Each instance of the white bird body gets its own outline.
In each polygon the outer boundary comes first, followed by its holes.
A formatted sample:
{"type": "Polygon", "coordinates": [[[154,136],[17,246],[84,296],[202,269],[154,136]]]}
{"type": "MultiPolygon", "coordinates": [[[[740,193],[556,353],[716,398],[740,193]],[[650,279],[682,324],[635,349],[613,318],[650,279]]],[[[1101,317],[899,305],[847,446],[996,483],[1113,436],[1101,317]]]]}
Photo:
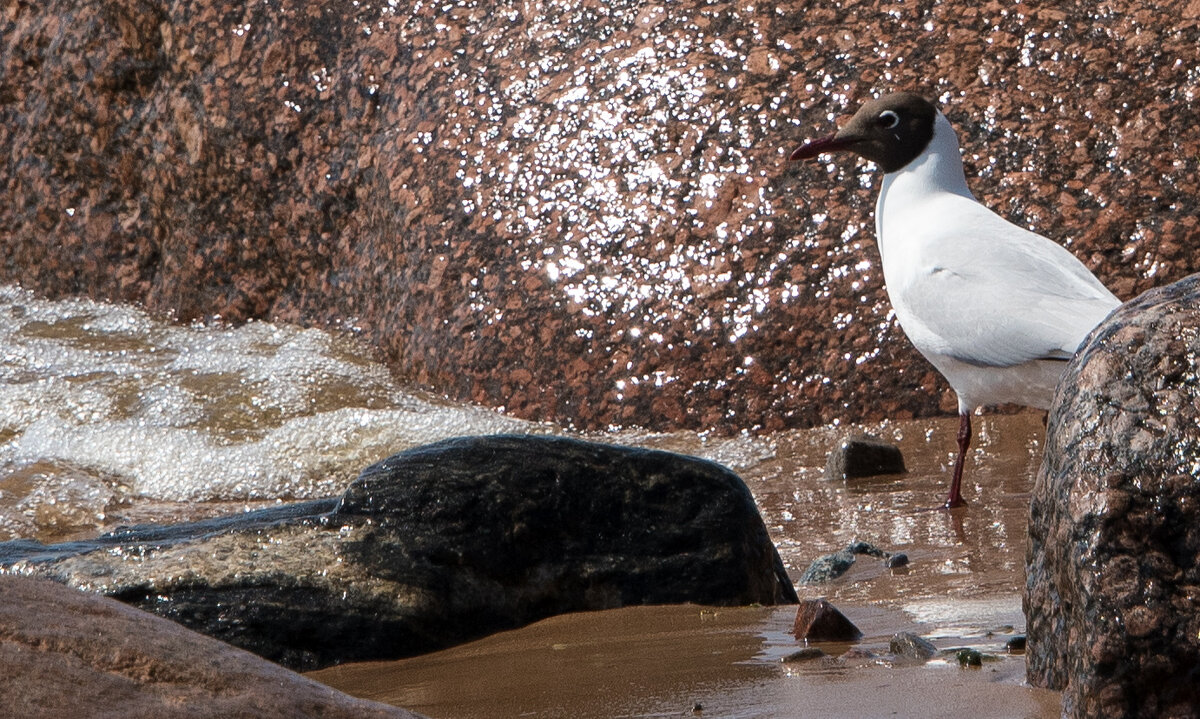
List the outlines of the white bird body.
{"type": "Polygon", "coordinates": [[[887,290],[899,323],[913,344],[946,378],[958,395],[960,412],[992,404],[1011,403],[1047,409],[1064,366],[1090,331],[1120,303],[1073,254],[1058,244],[1007,221],[978,202],[967,188],[957,139],[947,119],[938,112],[930,145],[913,161],[896,171],[885,174],[876,207],[876,236],[887,290]]]}
{"type": "Polygon", "coordinates": [[[886,288],[899,324],[915,347],[937,368],[957,393],[960,417],[959,448],[947,508],[965,505],[959,490],[965,453],[971,436],[970,412],[985,405],[1013,403],[1047,410],[1065,365],[1092,329],[1121,303],[1079,260],[1061,245],[1009,222],[978,202],[967,187],[957,136],[945,116],[920,96],[899,92],[866,103],[837,134],[808,143],[791,154],[792,159],[808,159],[827,152],[849,151],[876,162],[885,171],[876,207],[876,233],[886,288]]]}

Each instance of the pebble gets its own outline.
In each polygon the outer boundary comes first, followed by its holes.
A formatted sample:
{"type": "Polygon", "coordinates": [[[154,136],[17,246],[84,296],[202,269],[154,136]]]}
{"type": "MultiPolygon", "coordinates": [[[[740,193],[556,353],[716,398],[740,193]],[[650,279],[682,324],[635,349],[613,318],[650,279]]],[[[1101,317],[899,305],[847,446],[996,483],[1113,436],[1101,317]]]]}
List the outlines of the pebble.
{"type": "Polygon", "coordinates": [[[781,658],[781,663],[795,663],[809,661],[827,656],[825,652],[817,647],[807,647],[802,649],[788,654],[781,658]]]}
{"type": "Polygon", "coordinates": [[[901,450],[896,445],[865,434],[860,433],[843,438],[829,455],[825,469],[825,479],[840,480],[870,477],[887,474],[898,474],[906,471],[901,450]]]}
{"type": "Polygon", "coordinates": [[[907,632],[901,632],[894,635],[889,642],[889,650],[892,654],[904,659],[928,660],[937,654],[937,648],[929,641],[917,635],[907,632]]]}
{"type": "Polygon", "coordinates": [[[893,554],[867,542],[857,540],[851,542],[845,549],[814,559],[798,579],[798,584],[820,584],[833,580],[847,572],[855,564],[857,555],[867,555],[881,559],[888,569],[908,565],[908,556],[902,553],[893,554]]]}
{"type": "Polygon", "coordinates": [[[983,654],[977,650],[969,648],[961,648],[953,651],[955,658],[960,665],[964,667],[981,667],[983,662],[983,654]]]}
{"type": "Polygon", "coordinates": [[[817,641],[852,641],[862,637],[862,632],[834,606],[824,599],[803,600],[797,610],[792,633],[798,640],[817,641]]]}

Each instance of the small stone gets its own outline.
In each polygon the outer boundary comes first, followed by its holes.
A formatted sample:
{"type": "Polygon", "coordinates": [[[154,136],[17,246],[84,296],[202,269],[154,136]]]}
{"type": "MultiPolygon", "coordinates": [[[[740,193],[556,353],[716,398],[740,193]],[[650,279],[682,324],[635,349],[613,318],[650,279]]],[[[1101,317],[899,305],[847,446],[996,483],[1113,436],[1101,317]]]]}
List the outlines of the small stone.
{"type": "Polygon", "coordinates": [[[927,660],[936,655],[937,649],[931,642],[917,635],[907,632],[901,632],[894,635],[889,642],[889,651],[900,658],[913,659],[922,661],[927,660]]]}
{"type": "Polygon", "coordinates": [[[798,579],[798,583],[807,585],[824,583],[841,576],[855,563],[856,559],[853,553],[843,550],[836,553],[825,555],[814,560],[798,579]]]}
{"type": "Polygon", "coordinates": [[[962,649],[953,650],[955,658],[961,666],[981,667],[983,660],[983,654],[977,650],[968,648],[960,648],[962,649]]]}
{"type": "Polygon", "coordinates": [[[825,471],[825,477],[832,480],[860,478],[888,474],[897,474],[906,472],[901,452],[897,446],[864,434],[855,434],[843,439],[829,455],[825,471]]]}
{"type": "Polygon", "coordinates": [[[855,540],[848,545],[845,551],[855,554],[862,554],[879,558],[886,558],[888,553],[876,546],[867,542],[859,540],[855,540]]]}
{"type": "Polygon", "coordinates": [[[856,555],[863,554],[880,558],[886,562],[892,555],[872,544],[857,540],[851,542],[846,548],[838,552],[822,556],[813,561],[801,575],[798,581],[801,584],[818,584],[830,581],[844,574],[856,562],[856,555]]]}
{"type": "Polygon", "coordinates": [[[819,648],[815,647],[806,647],[806,648],[793,652],[781,658],[781,663],[795,663],[814,660],[827,656],[825,652],[819,648]]]}
{"type": "Polygon", "coordinates": [[[838,660],[842,662],[869,662],[879,658],[877,654],[869,650],[859,647],[853,647],[838,657],[838,660]]]}
{"type": "Polygon", "coordinates": [[[837,609],[824,599],[802,601],[798,609],[792,633],[796,638],[811,641],[854,641],[862,636],[861,631],[837,609]]]}

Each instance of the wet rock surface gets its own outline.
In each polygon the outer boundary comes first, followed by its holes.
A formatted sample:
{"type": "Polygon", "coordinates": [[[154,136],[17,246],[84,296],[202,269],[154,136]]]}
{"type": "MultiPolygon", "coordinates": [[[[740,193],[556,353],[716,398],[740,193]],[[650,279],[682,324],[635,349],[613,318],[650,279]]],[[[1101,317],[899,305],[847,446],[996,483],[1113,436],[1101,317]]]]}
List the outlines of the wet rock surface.
{"type": "Polygon", "coordinates": [[[807,647],[787,654],[781,658],[781,663],[788,664],[804,662],[827,658],[828,656],[824,651],[817,647],[807,647]]]}
{"type": "Polygon", "coordinates": [[[889,652],[902,660],[925,661],[935,656],[938,651],[935,645],[924,638],[910,632],[901,632],[892,636],[889,641],[889,652]]]}
{"type": "Polygon", "coordinates": [[[404,452],[366,469],[339,500],[322,500],[174,527],[137,527],[93,541],[45,547],[29,541],[0,545],[0,566],[109,595],[290,667],[308,669],[351,660],[400,657],[428,651],[556,614],[640,604],[692,602],[723,605],[796,602],[796,596],[745,483],[718,464],[665,452],[624,448],[553,437],[495,436],[449,440],[404,452]]]}
{"type": "Polygon", "coordinates": [[[0,25],[0,278],[45,293],[137,301],[179,317],[268,318],[360,327],[403,378],[457,398],[587,428],[631,423],[656,428],[777,428],[953,412],[954,396],[934,370],[917,356],[891,319],[871,235],[876,177],[859,168],[787,164],[786,152],[873,91],[912,89],[939,98],[962,137],[968,172],[978,196],[1003,215],[1066,243],[1123,298],[1200,268],[1193,246],[1200,215],[1200,127],[1193,115],[1200,84],[1200,3],[1024,5],[810,2],[789,6],[699,2],[536,2],[260,3],[235,8],[205,0],[5,4],[0,25]]]}
{"type": "Polygon", "coordinates": [[[906,471],[901,451],[896,445],[865,434],[855,434],[842,439],[830,452],[825,469],[825,478],[833,480],[840,480],[869,477],[885,474],[902,473],[906,471]]]}
{"type": "Polygon", "coordinates": [[[1033,684],[1064,690],[1064,716],[1147,717],[1194,716],[1200,697],[1200,499],[1200,363],[1200,274],[1141,295],[1104,322],[1069,366],[1050,414],[1045,457],[1033,491],[1025,600],[1029,678],[1033,684]]]}
{"type": "Polygon", "coordinates": [[[193,718],[291,719],[297,717],[420,719],[418,715],[396,707],[356,699],[252,655],[116,601],[45,581],[26,577],[0,576],[0,685],[4,693],[4,715],[29,719],[58,717],[193,718]]]}
{"type": "Polygon", "coordinates": [[[853,541],[843,550],[819,557],[810,563],[798,580],[798,584],[819,584],[831,581],[844,574],[855,564],[858,555],[866,555],[882,560],[889,569],[908,565],[907,555],[902,553],[893,554],[867,542],[853,541]]]}
{"type": "Polygon", "coordinates": [[[862,636],[862,632],[834,606],[825,599],[803,600],[798,607],[792,633],[798,640],[817,641],[854,641],[862,636]]]}

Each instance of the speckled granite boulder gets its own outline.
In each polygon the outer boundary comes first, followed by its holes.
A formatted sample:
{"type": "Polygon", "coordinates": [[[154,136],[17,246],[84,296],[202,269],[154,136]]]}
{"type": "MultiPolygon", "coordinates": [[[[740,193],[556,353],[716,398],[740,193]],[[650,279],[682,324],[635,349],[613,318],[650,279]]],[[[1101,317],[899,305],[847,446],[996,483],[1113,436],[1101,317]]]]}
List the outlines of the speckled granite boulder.
{"type": "Polygon", "coordinates": [[[26,577],[0,576],[0,688],[3,692],[3,716],[27,719],[93,718],[152,719],[289,719],[318,716],[327,719],[420,719],[419,715],[399,708],[353,698],[252,655],[116,601],[68,588],[60,584],[26,577]]]}
{"type": "Polygon", "coordinates": [[[1200,305],[1200,274],[1146,293],[1126,305],[1103,323],[1067,370],[1051,412],[1044,461],[1033,492],[1025,603],[1029,678],[1036,685],[1064,690],[1065,717],[1194,717],[1200,705],[1200,305]]]}
{"type": "Polygon", "coordinates": [[[340,499],[320,500],[172,527],[138,527],[88,542],[45,547],[28,541],[0,544],[0,566],[102,592],[293,668],[309,669],[350,660],[400,657],[436,649],[560,613],[642,604],[691,602],[722,605],[793,602],[798,600],[745,483],[718,464],[665,452],[624,448],[553,437],[497,436],[449,440],[404,452],[366,469],[340,499]]]}
{"type": "Polygon", "coordinates": [[[975,190],[1002,214],[1066,243],[1123,298],[1200,268],[1192,241],[1200,214],[1200,74],[1200,1],[1081,3],[1036,7],[1001,2],[924,4],[822,0],[792,4],[629,0],[349,3],[274,2],[231,5],[210,0],[47,0],[0,7],[0,278],[42,292],[134,300],[181,317],[270,318],[361,328],[402,377],[457,398],[590,429],[630,423],[656,428],[776,428],[954,411],[954,397],[934,370],[916,355],[892,320],[871,236],[876,176],[852,166],[788,165],[785,153],[874,90],[914,89],[939,98],[959,130],[975,190]]]}

